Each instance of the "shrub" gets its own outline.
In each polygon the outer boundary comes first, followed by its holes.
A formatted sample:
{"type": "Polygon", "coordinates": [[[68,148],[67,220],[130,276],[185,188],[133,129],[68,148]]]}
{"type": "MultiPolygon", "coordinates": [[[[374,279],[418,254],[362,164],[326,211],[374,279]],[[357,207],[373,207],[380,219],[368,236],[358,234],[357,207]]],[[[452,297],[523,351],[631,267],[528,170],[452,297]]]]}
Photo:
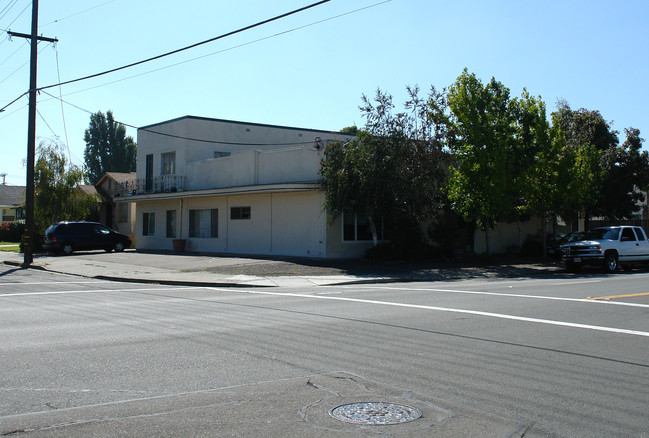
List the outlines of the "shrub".
{"type": "Polygon", "coordinates": [[[0,241],[13,242],[20,242],[24,231],[24,224],[20,223],[16,223],[2,222],[0,225],[0,241]]]}

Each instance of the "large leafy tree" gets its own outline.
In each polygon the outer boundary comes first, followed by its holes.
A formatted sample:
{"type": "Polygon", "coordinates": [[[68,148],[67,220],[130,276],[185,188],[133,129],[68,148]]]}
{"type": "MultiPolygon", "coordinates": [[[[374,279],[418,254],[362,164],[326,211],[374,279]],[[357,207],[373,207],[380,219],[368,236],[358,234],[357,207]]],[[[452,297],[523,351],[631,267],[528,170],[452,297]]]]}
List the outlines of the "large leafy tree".
{"type": "Polygon", "coordinates": [[[546,112],[546,106],[540,97],[533,97],[525,89],[521,97],[515,101],[516,124],[515,137],[515,145],[516,169],[514,177],[514,185],[519,191],[519,200],[515,208],[518,215],[532,215],[541,218],[541,239],[544,246],[546,241],[546,222],[551,212],[556,211],[556,205],[561,194],[561,189],[559,185],[559,176],[561,172],[560,153],[562,143],[552,136],[546,112]]]}
{"type": "Polygon", "coordinates": [[[626,139],[621,146],[608,148],[602,155],[602,162],[605,172],[599,198],[594,210],[594,214],[612,219],[618,219],[627,218],[638,211],[638,204],[645,200],[645,195],[638,190],[646,190],[649,185],[649,156],[647,151],[641,151],[643,140],[638,129],[629,128],[625,129],[626,139]]]}
{"type": "Polygon", "coordinates": [[[52,223],[64,220],[83,220],[97,211],[97,200],[94,196],[86,194],[79,189],[79,185],[83,182],[83,170],[67,161],[62,145],[53,140],[47,140],[40,143],[37,151],[38,155],[35,167],[35,217],[36,229],[42,232],[52,223]]]}
{"type": "MultiPolygon", "coordinates": [[[[443,94],[432,88],[426,100],[419,97],[417,87],[408,87],[409,99],[405,105],[405,112],[395,114],[391,95],[378,90],[373,101],[363,95],[361,110],[366,120],[365,128],[356,131],[356,136],[347,143],[331,143],[327,147],[321,169],[324,178],[325,206],[330,221],[343,214],[367,215],[375,244],[377,240],[377,225],[382,218],[389,224],[399,224],[399,231],[417,229],[420,221],[441,210],[442,200],[442,187],[446,172],[446,157],[443,151],[446,124],[439,123],[446,106],[443,94]]],[[[409,238],[392,227],[392,240],[409,238]]]]}
{"type": "Polygon", "coordinates": [[[517,160],[515,144],[516,113],[515,102],[510,99],[509,89],[493,78],[485,84],[466,69],[449,89],[448,102],[451,113],[451,134],[448,144],[454,159],[447,188],[451,207],[467,221],[476,223],[485,233],[487,254],[491,254],[489,231],[495,226],[496,219],[503,216],[512,216],[513,210],[519,201],[520,193],[515,183],[517,172],[517,160]]]}
{"type": "Polygon", "coordinates": [[[90,183],[95,184],[105,172],[131,172],[136,170],[136,144],[132,137],[127,137],[124,125],[114,120],[113,113],[109,110],[105,115],[100,111],[91,115],[88,129],[85,130],[84,139],[86,146],[84,154],[87,176],[90,183]]]}
{"type": "MultiPolygon", "coordinates": [[[[636,204],[644,199],[644,195],[636,189],[646,189],[649,184],[649,157],[646,151],[641,151],[643,141],[638,130],[633,128],[626,129],[626,141],[619,147],[618,132],[612,129],[612,124],[604,119],[598,111],[584,109],[572,110],[565,101],[560,101],[553,115],[553,126],[560,130],[565,137],[568,151],[578,158],[576,164],[582,163],[582,174],[576,178],[581,178],[581,195],[582,201],[572,205],[580,207],[587,220],[591,216],[600,216],[612,219],[629,218],[638,208],[636,204]],[[598,158],[597,164],[592,162],[598,158]]],[[[580,184],[577,180],[573,184],[580,184]]]]}

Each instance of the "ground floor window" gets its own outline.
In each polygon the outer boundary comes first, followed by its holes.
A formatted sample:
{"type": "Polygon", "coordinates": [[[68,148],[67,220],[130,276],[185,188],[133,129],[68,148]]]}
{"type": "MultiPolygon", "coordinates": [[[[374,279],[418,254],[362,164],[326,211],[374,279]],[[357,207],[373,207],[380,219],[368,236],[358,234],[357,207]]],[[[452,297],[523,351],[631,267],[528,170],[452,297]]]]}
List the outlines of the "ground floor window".
{"type": "Polygon", "coordinates": [[[142,236],[155,236],[155,212],[144,212],[143,215],[143,229],[142,236]]]}
{"type": "Polygon", "coordinates": [[[251,219],[251,207],[247,206],[248,207],[231,207],[231,219],[234,220],[242,220],[251,219]]]}
{"type": "Polygon", "coordinates": [[[195,210],[189,210],[189,237],[200,238],[218,238],[218,209],[197,209],[195,210]]]}
{"type": "MultiPolygon", "coordinates": [[[[355,215],[349,212],[343,212],[343,241],[369,241],[373,240],[371,228],[368,215],[355,215]]],[[[384,240],[383,220],[381,219],[375,222],[378,240],[384,240]]]]}
{"type": "Polygon", "coordinates": [[[176,210],[166,210],[166,238],[177,238],[176,231],[176,210]]]}

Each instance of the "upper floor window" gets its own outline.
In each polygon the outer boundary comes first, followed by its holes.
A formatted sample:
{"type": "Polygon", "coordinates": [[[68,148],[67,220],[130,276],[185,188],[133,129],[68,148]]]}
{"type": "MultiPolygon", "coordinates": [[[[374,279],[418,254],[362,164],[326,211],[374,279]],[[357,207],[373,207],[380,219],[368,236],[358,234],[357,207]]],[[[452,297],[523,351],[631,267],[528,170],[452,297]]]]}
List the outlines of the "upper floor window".
{"type": "Polygon", "coordinates": [[[173,152],[161,153],[161,175],[176,174],[176,151],[173,152]]]}
{"type": "Polygon", "coordinates": [[[249,207],[232,207],[231,210],[231,220],[236,220],[251,219],[251,207],[247,206],[249,207]]]}

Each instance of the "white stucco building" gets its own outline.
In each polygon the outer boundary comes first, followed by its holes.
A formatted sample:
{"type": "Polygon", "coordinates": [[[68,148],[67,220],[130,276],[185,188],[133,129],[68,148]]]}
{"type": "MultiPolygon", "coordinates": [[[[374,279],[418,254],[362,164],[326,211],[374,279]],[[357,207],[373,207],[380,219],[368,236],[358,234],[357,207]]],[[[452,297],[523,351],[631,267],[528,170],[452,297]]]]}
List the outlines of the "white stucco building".
{"type": "Polygon", "coordinates": [[[323,258],[360,257],[371,244],[362,221],[354,217],[340,218],[329,226],[323,205],[324,194],[320,189],[321,178],[319,171],[325,145],[330,141],[348,141],[351,135],[328,131],[276,126],[187,116],[138,129],[136,181],[125,185],[117,202],[136,202],[135,248],[145,250],[172,250],[176,239],[189,251],[240,254],[297,256],[323,258]]]}

